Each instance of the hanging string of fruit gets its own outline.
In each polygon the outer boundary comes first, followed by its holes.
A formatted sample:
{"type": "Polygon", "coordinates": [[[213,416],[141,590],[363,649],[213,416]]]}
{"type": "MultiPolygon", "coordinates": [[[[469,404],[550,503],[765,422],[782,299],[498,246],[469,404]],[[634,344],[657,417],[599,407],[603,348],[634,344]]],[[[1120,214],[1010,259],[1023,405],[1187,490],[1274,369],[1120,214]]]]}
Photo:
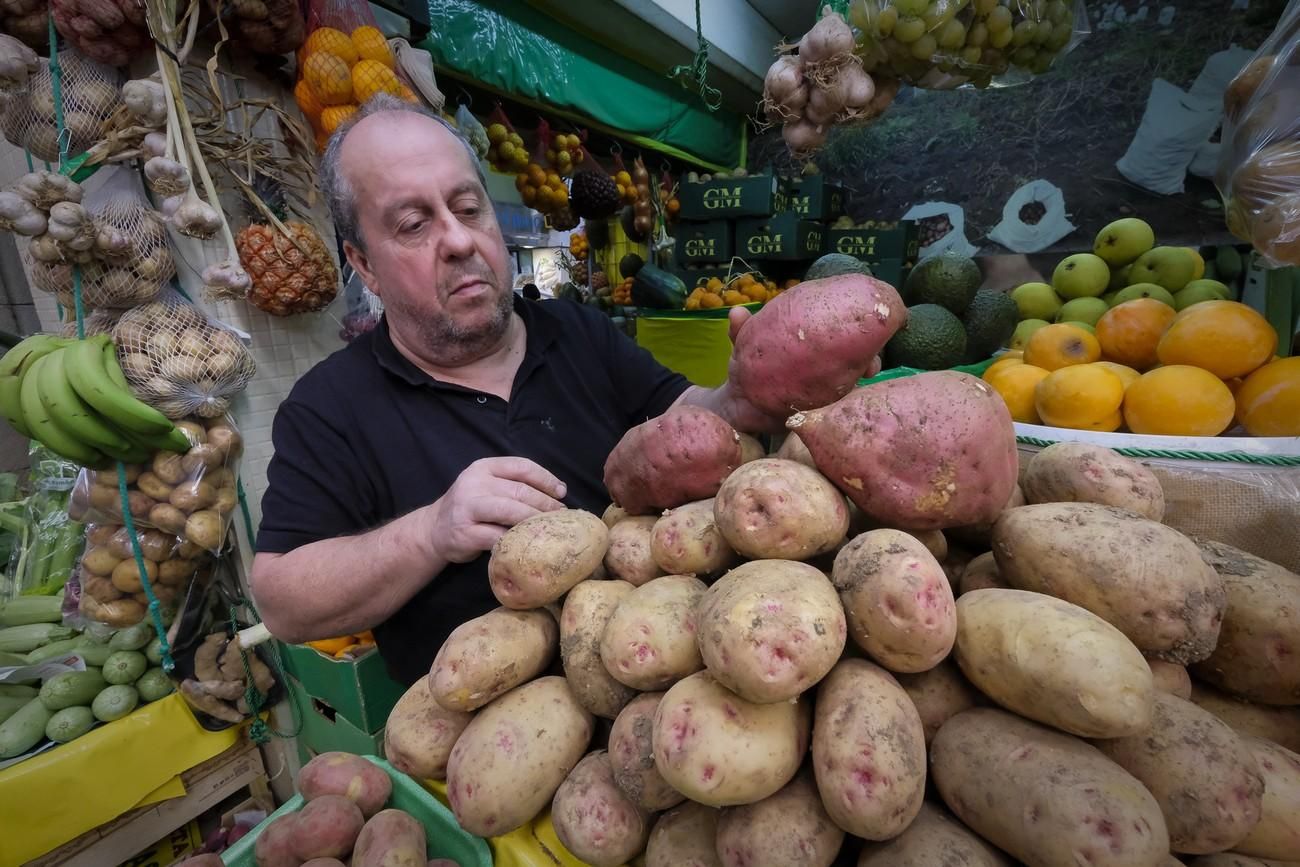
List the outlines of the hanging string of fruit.
{"type": "Polygon", "coordinates": [[[651,197],[650,176],[642,158],[638,156],[634,161],[632,176],[634,184],[635,200],[632,206],[633,220],[632,218],[633,231],[627,234],[637,240],[642,240],[649,237],[653,229],[653,203],[651,197]]]}
{"type": "Polygon", "coordinates": [[[557,171],[563,178],[572,174],[576,167],[582,164],[585,158],[583,150],[583,144],[586,138],[586,131],[576,133],[566,134],[562,133],[554,136],[549,147],[546,152],[547,163],[557,171]]]}
{"type": "Polygon", "coordinates": [[[515,130],[506,114],[502,105],[498,102],[490,116],[487,132],[490,145],[487,158],[493,169],[501,173],[512,174],[526,171],[530,161],[528,152],[522,137],[515,130]]]}
{"type": "Polygon", "coordinates": [[[554,153],[552,133],[546,119],[540,118],[537,127],[533,161],[528,163],[525,169],[516,176],[516,187],[524,204],[544,215],[548,216],[568,207],[569,190],[555,169],[548,172],[541,162],[551,163],[549,156],[554,153]]]}

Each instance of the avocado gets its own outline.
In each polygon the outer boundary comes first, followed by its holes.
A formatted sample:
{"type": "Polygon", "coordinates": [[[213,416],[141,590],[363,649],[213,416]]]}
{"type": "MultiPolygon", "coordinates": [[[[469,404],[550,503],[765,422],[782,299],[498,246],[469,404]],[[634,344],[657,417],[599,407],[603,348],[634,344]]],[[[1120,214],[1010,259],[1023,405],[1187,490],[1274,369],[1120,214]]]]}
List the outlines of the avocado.
{"type": "Polygon", "coordinates": [[[937,370],[950,368],[961,363],[966,352],[967,336],[960,320],[947,309],[936,304],[921,304],[908,308],[908,322],[885,346],[885,367],[908,367],[926,370],[937,370]]]}
{"type": "Polygon", "coordinates": [[[804,278],[809,281],[847,274],[861,274],[872,277],[872,272],[868,264],[850,255],[841,253],[830,253],[821,256],[810,266],[804,278]]]}
{"type": "Polygon", "coordinates": [[[970,258],[954,253],[945,253],[923,260],[914,267],[906,280],[903,296],[908,305],[936,304],[941,306],[958,316],[964,315],[983,281],[978,265],[970,258]]]}
{"type": "Polygon", "coordinates": [[[634,252],[630,252],[621,258],[619,264],[619,272],[625,278],[630,277],[634,277],[645,263],[641,256],[634,252]]]}
{"type": "Polygon", "coordinates": [[[1013,334],[1018,320],[1018,309],[1015,302],[1008,293],[990,289],[978,290],[966,312],[963,321],[967,339],[965,359],[972,362],[982,361],[1004,346],[1013,334]]]}

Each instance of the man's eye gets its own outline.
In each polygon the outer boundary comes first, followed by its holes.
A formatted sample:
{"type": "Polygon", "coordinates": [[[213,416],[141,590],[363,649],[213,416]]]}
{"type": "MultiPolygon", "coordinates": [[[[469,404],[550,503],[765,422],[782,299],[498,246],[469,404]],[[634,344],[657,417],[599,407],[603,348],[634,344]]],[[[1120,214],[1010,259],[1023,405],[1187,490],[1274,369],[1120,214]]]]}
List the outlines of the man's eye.
{"type": "Polygon", "coordinates": [[[401,232],[404,234],[411,234],[420,230],[424,226],[425,222],[422,220],[413,220],[401,225],[401,232]]]}
{"type": "Polygon", "coordinates": [[[476,218],[481,213],[481,209],[476,205],[469,205],[461,208],[460,211],[461,216],[468,218],[476,218]]]}

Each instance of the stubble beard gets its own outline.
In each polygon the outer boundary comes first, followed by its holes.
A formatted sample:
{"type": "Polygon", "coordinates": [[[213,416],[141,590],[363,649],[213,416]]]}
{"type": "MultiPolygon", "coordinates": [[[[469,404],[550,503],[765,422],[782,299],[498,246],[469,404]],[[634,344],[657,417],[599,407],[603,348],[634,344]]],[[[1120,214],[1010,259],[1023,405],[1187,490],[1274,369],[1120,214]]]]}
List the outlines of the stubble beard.
{"type": "Polygon", "coordinates": [[[457,322],[454,317],[446,313],[431,317],[427,313],[410,308],[400,301],[388,305],[396,317],[414,326],[422,350],[421,355],[429,361],[439,366],[452,367],[472,362],[484,356],[494,349],[506,332],[513,312],[513,294],[497,286],[496,275],[488,273],[481,276],[498,290],[498,300],[487,319],[468,327],[457,322]]]}

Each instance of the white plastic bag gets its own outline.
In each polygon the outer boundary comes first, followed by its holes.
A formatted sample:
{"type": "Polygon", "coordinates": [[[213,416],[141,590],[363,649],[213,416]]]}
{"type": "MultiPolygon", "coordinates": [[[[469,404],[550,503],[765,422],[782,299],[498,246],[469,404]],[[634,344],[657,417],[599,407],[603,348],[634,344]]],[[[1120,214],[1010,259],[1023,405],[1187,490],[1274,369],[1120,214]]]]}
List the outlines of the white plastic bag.
{"type": "Polygon", "coordinates": [[[1073,232],[1077,227],[1068,220],[1062,190],[1046,180],[1036,179],[1022,186],[1013,193],[1004,207],[1002,221],[988,233],[988,238],[1017,253],[1034,253],[1046,248],[1073,232]],[[1021,216],[1023,208],[1034,203],[1042,205],[1046,212],[1034,223],[1027,223],[1021,216]]]}
{"type": "Polygon", "coordinates": [[[964,219],[964,211],[959,205],[943,202],[928,202],[914,206],[905,213],[902,219],[915,221],[921,224],[921,245],[918,257],[922,259],[948,252],[952,252],[969,257],[975,256],[979,248],[970,243],[965,234],[964,219]],[[927,232],[940,231],[946,226],[950,227],[947,231],[927,244],[927,232]],[[927,228],[927,223],[938,226],[938,229],[927,228]]]}
{"type": "Polygon", "coordinates": [[[1116,167],[1125,178],[1145,189],[1164,195],[1183,193],[1186,173],[1197,150],[1209,137],[1221,120],[1222,109],[1192,98],[1178,87],[1162,79],[1155,79],[1142,120],[1127,151],[1116,163],[1116,167]]]}

